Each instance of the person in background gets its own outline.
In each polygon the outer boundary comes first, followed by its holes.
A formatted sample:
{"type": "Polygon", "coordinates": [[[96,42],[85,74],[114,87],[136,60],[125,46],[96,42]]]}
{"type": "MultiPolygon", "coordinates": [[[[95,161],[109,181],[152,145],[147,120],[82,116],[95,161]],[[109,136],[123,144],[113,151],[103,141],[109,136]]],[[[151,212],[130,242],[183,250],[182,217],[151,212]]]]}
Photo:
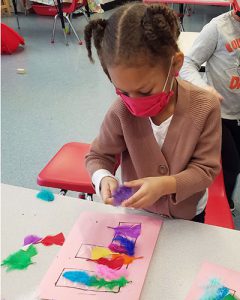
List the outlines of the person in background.
{"type": "Polygon", "coordinates": [[[186,80],[209,91],[218,98],[221,104],[222,130],[222,164],[226,193],[230,208],[233,212],[234,207],[233,194],[234,189],[240,169],[240,9],[239,0],[233,1],[233,10],[212,19],[202,30],[194,42],[192,47],[185,57],[183,66],[180,71],[180,76],[186,80]],[[203,78],[199,72],[201,65],[206,62],[206,71],[203,78]]]}

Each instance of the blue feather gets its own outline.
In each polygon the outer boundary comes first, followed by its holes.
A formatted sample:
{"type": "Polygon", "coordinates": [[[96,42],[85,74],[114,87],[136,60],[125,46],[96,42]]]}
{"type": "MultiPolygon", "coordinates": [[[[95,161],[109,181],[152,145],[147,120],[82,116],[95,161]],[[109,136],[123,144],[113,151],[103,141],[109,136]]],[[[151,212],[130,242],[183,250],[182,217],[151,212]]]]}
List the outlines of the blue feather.
{"type": "Polygon", "coordinates": [[[119,242],[121,246],[123,246],[126,250],[126,254],[130,255],[128,256],[133,256],[134,254],[135,247],[135,243],[131,240],[130,240],[127,238],[120,235],[117,235],[117,236],[113,238],[113,242],[115,241],[119,242]]]}
{"type": "Polygon", "coordinates": [[[222,300],[228,295],[230,290],[226,287],[222,285],[218,278],[212,278],[206,287],[204,294],[200,299],[201,300],[213,300],[211,299],[218,300],[222,300]]]}
{"type": "Polygon", "coordinates": [[[49,190],[47,189],[43,189],[35,196],[39,199],[50,202],[54,200],[54,194],[49,190]]]}
{"type": "Polygon", "coordinates": [[[221,300],[225,298],[225,295],[226,297],[229,293],[229,288],[223,286],[221,287],[217,290],[216,298],[214,299],[218,300],[221,300]]]}
{"type": "Polygon", "coordinates": [[[66,271],[65,273],[64,271],[63,277],[73,282],[80,283],[88,286],[90,283],[91,276],[89,276],[86,272],[82,271],[66,271]]]}

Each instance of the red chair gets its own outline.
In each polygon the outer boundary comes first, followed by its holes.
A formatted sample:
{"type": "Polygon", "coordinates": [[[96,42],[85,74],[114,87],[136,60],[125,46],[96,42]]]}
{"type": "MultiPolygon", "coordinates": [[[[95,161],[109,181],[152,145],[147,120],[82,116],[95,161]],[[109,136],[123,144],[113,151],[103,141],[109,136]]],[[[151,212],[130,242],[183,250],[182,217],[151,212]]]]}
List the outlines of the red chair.
{"type": "Polygon", "coordinates": [[[80,196],[84,198],[90,198],[92,201],[92,195],[96,193],[92,185],[91,180],[87,171],[84,164],[85,156],[89,151],[91,145],[77,142],[71,142],[73,143],[68,143],[63,146],[49,162],[39,174],[37,179],[37,183],[41,186],[43,186],[61,189],[61,194],[65,195],[68,190],[73,191],[80,192],[80,196]]]}
{"type": "MultiPolygon", "coordinates": [[[[80,2],[79,4],[79,0],[72,0],[72,2],[68,4],[66,3],[64,3],[62,8],[63,14],[63,16],[70,26],[69,31],[70,33],[70,28],[72,29],[80,45],[82,44],[82,42],[79,37],[73,26],[71,21],[72,17],[72,15],[76,10],[80,10],[83,14],[89,23],[89,18],[84,9],[83,8],[87,6],[87,0],[82,0],[81,4],[80,2]]],[[[53,27],[52,36],[51,42],[54,43],[55,34],[56,24],[57,19],[59,16],[59,14],[57,8],[56,9],[56,13],[54,19],[53,27]]]]}
{"type": "MultiPolygon", "coordinates": [[[[38,175],[37,182],[40,186],[43,186],[61,189],[61,194],[65,195],[68,190],[80,192],[81,198],[87,198],[92,200],[92,197],[95,192],[88,173],[86,170],[84,160],[85,156],[89,151],[90,145],[76,142],[72,142],[64,145],[38,175]]],[[[234,227],[232,216],[225,193],[222,173],[221,172],[209,189],[209,196],[206,211],[205,223],[211,225],[229,228],[233,229],[234,227]]],[[[115,171],[119,165],[119,160],[117,159],[115,171]]]]}
{"type": "Polygon", "coordinates": [[[222,170],[221,172],[210,187],[208,191],[209,195],[208,197],[208,201],[206,209],[205,223],[211,225],[213,225],[227,228],[232,229],[234,229],[234,224],[232,215],[225,192],[225,188],[223,179],[223,175],[222,170]]]}

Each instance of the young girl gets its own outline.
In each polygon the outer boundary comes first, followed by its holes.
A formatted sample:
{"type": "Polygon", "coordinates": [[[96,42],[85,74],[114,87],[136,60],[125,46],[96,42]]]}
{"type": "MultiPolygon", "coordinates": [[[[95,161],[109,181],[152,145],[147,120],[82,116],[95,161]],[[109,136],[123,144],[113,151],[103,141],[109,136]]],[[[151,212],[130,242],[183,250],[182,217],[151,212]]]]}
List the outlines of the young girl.
{"type": "Polygon", "coordinates": [[[93,142],[89,153],[86,158],[86,165],[96,189],[107,204],[113,203],[112,194],[119,184],[113,174],[117,155],[121,158],[122,179],[125,186],[134,188],[135,194],[127,200],[123,202],[122,206],[144,209],[169,217],[188,219],[203,222],[207,198],[206,188],[212,183],[220,168],[220,111],[218,99],[208,92],[189,83],[176,78],[183,63],[183,54],[179,51],[177,40],[180,33],[177,19],[174,13],[168,7],[157,5],[149,6],[139,3],[122,6],[107,20],[101,19],[89,22],[85,30],[85,40],[89,58],[93,61],[92,57],[91,42],[92,38],[104,71],[107,75],[115,88],[118,98],[113,104],[107,113],[101,127],[99,135],[93,142]]]}

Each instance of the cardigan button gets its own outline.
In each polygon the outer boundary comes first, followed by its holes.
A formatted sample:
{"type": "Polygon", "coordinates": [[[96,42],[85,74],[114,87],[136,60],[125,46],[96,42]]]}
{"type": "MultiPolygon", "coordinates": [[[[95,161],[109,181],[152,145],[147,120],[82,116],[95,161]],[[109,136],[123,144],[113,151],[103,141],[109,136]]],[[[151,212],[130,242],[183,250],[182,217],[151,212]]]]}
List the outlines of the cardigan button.
{"type": "Polygon", "coordinates": [[[160,165],[159,168],[159,173],[162,175],[166,175],[168,171],[168,168],[164,165],[160,165]]]}

